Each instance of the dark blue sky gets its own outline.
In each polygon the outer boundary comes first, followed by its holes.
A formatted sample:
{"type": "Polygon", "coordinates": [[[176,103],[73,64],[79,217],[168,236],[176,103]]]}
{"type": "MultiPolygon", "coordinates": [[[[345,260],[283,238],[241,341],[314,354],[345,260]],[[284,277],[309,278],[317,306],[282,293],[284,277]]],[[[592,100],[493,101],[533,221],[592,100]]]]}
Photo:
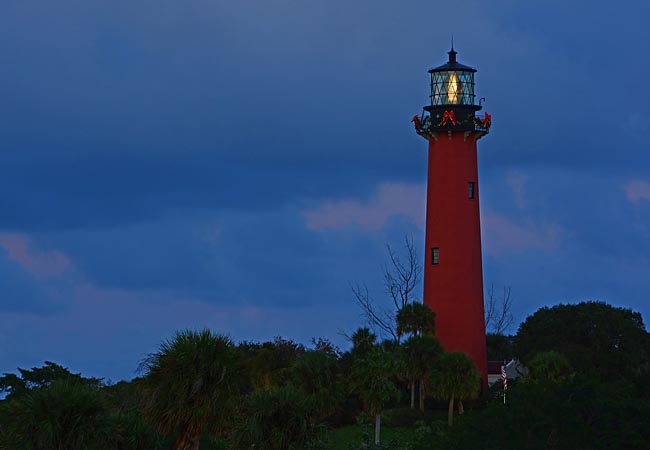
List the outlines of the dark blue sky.
{"type": "Polygon", "coordinates": [[[53,360],[88,375],[130,379],[140,359],[179,328],[207,326],[240,339],[270,339],[277,335],[308,342],[311,336],[328,336],[344,346],[339,330],[350,332],[363,323],[350,292],[350,282],[366,281],[379,301],[385,297],[380,279],[386,243],[399,246],[406,234],[423,246],[424,188],[426,180],[426,142],[415,134],[409,121],[428,100],[427,69],[445,62],[452,33],[460,62],[477,67],[477,92],[494,118],[491,134],[479,142],[485,285],[512,286],[517,323],[543,305],[597,299],[638,310],[650,322],[650,120],[647,81],[650,77],[650,4],[642,0],[525,2],[510,0],[489,2],[252,0],[245,2],[207,1],[2,0],[0,8],[0,373],[53,360]]]}

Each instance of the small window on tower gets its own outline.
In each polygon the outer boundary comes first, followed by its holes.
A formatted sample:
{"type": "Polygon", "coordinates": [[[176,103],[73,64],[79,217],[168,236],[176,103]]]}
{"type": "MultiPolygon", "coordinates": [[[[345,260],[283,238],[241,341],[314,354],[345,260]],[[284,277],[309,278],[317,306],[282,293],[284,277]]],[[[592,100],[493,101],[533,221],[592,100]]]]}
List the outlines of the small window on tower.
{"type": "Polygon", "coordinates": [[[436,265],[439,264],[439,248],[432,248],[431,251],[432,265],[436,265]]]}
{"type": "Polygon", "coordinates": [[[475,197],[475,183],[473,182],[468,182],[468,198],[470,199],[474,199],[475,197]]]}

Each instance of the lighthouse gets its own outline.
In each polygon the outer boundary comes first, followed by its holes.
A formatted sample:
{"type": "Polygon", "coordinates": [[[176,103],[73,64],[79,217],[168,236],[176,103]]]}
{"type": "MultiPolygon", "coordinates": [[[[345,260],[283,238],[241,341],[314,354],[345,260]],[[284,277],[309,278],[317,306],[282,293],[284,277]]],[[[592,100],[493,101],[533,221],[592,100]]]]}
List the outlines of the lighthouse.
{"type": "Polygon", "coordinates": [[[474,88],[475,69],[457,62],[457,53],[452,46],[447,63],[430,70],[430,103],[423,108],[422,116],[413,116],[416,132],[428,141],[428,168],[424,278],[424,301],[436,314],[436,334],[445,351],[463,352],[473,360],[483,379],[483,385],[487,384],[487,365],[483,291],[477,152],[477,141],[488,133],[491,123],[491,115],[477,116],[482,107],[476,100],[474,88]]]}

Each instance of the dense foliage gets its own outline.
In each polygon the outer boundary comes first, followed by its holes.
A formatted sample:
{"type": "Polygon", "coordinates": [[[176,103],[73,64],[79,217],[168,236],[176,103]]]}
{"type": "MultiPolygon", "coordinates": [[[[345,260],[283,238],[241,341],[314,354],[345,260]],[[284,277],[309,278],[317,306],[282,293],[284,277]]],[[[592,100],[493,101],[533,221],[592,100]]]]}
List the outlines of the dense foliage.
{"type": "Polygon", "coordinates": [[[616,380],[622,376],[627,378],[637,376],[650,367],[650,342],[640,314],[624,308],[617,308],[601,302],[584,302],[577,304],[564,304],[542,308],[528,318],[520,325],[516,338],[516,351],[519,358],[526,364],[540,351],[557,351],[565,356],[576,371],[605,380],[616,380]]]}
{"type": "Polygon", "coordinates": [[[104,409],[99,393],[93,387],[67,379],[52,380],[47,386],[36,387],[21,395],[20,400],[8,401],[2,405],[2,425],[4,444],[9,448],[21,448],[25,450],[80,450],[93,447],[100,433],[104,409]]]}
{"type": "Polygon", "coordinates": [[[473,399],[477,397],[480,391],[481,385],[481,376],[470,358],[463,353],[453,352],[442,355],[439,360],[437,369],[433,372],[430,379],[434,398],[448,401],[448,425],[453,426],[453,413],[455,402],[464,400],[473,399]]]}
{"type": "Polygon", "coordinates": [[[173,433],[177,435],[174,448],[178,450],[190,450],[198,447],[199,440],[204,428],[214,434],[218,433],[226,426],[234,414],[240,392],[238,384],[241,379],[239,368],[239,356],[230,338],[204,330],[199,332],[188,330],[177,333],[173,338],[163,342],[158,350],[143,361],[146,384],[146,393],[145,414],[162,433],[173,433]]]}
{"type": "Polygon", "coordinates": [[[632,383],[624,380],[605,382],[586,377],[577,376],[559,381],[522,382],[508,392],[507,405],[495,401],[482,410],[472,411],[460,420],[453,432],[446,436],[444,449],[455,449],[481,448],[488,450],[552,449],[557,450],[577,450],[650,449],[650,430],[647,425],[650,409],[648,399],[639,398],[632,383]]]}
{"type": "Polygon", "coordinates": [[[519,354],[530,372],[518,380],[510,380],[505,406],[499,382],[476,401],[480,385],[477,371],[466,355],[443,352],[434,334],[433,313],[415,314],[422,306],[410,308],[398,317],[401,339],[380,342],[370,328],[360,328],[351,336],[352,348],[343,353],[326,339],[314,339],[309,347],[280,337],[264,343],[242,342],[236,345],[228,337],[206,330],[177,332],[141,363],[142,378],[110,385],[99,379],[85,377],[53,362],[0,377],[0,444],[0,450],[207,450],[389,449],[402,450],[525,449],[650,449],[650,346],[650,339],[638,313],[601,303],[589,302],[541,309],[523,321],[516,336],[487,336],[488,346],[505,358],[519,354]],[[462,399],[467,409],[465,414],[453,416],[462,399]],[[414,408],[416,397],[422,409],[414,408]]]}

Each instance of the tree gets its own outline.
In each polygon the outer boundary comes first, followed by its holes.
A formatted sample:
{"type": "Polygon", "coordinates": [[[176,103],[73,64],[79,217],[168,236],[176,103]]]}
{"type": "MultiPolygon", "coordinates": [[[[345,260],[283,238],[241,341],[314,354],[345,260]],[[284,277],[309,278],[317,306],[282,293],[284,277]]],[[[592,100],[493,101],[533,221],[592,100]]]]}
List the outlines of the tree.
{"type": "Polygon", "coordinates": [[[405,252],[405,257],[399,257],[388,244],[386,246],[390,261],[390,266],[384,266],[384,283],[395,307],[399,311],[414,300],[412,294],[418,285],[422,271],[416,249],[412,239],[405,238],[404,248],[405,252]]]}
{"type": "Polygon", "coordinates": [[[108,448],[120,450],[155,450],[163,448],[164,437],[153,428],[146,420],[142,413],[145,405],[145,380],[139,377],[129,381],[121,381],[115,384],[105,386],[100,390],[109,414],[106,421],[107,430],[105,434],[104,448],[108,448]]]}
{"type": "Polygon", "coordinates": [[[512,304],[511,287],[504,285],[502,294],[499,299],[494,291],[494,286],[492,285],[489,290],[485,306],[485,327],[488,334],[503,335],[512,324],[514,319],[511,310],[512,304]]]}
{"type": "Polygon", "coordinates": [[[369,328],[365,327],[359,329],[352,335],[351,339],[353,346],[352,353],[362,356],[365,355],[375,346],[377,337],[369,328]]]}
{"type": "Polygon", "coordinates": [[[650,364],[650,340],[643,323],[641,315],[628,309],[614,307],[602,302],[584,302],[577,304],[563,304],[541,308],[523,322],[520,326],[516,336],[517,355],[527,365],[538,352],[554,350],[566,356],[575,371],[604,379],[617,379],[621,377],[632,379],[638,376],[641,371],[647,371],[650,364]]]}
{"type": "Polygon", "coordinates": [[[359,394],[369,414],[375,416],[375,444],[380,444],[381,417],[381,413],[387,403],[398,396],[399,394],[391,378],[395,370],[391,359],[388,354],[384,352],[378,347],[374,347],[362,358],[358,358],[353,365],[352,389],[359,394]]]}
{"type": "Polygon", "coordinates": [[[415,387],[416,381],[419,381],[419,409],[424,413],[425,381],[437,364],[437,360],[443,352],[438,339],[427,335],[414,335],[403,343],[401,349],[400,370],[408,381],[411,393],[410,406],[412,410],[414,407],[415,387]]]}
{"type": "Polygon", "coordinates": [[[27,394],[30,390],[50,386],[54,381],[61,380],[67,380],[91,386],[97,388],[102,385],[102,379],[82,377],[80,373],[71,373],[69,369],[53,362],[49,361],[45,361],[43,367],[34,367],[31,369],[26,369],[18,368],[20,376],[6,372],[0,379],[0,393],[7,393],[6,399],[16,398],[27,394]]]}
{"type": "Polygon", "coordinates": [[[0,422],[2,426],[0,430],[0,447],[9,450],[79,450],[88,448],[93,442],[98,440],[101,433],[102,420],[105,412],[99,392],[96,388],[72,379],[57,379],[44,386],[33,388],[20,397],[3,401],[0,413],[0,422]]]}
{"type": "Polygon", "coordinates": [[[430,388],[434,398],[449,401],[448,412],[448,424],[451,428],[453,424],[453,415],[455,399],[469,399],[476,398],[480,392],[481,382],[481,377],[472,360],[463,353],[458,352],[444,353],[439,359],[437,369],[432,372],[430,379],[431,386],[430,388]]]}
{"type": "Polygon", "coordinates": [[[238,357],[234,345],[228,337],[205,330],[199,331],[188,330],[177,332],[172,338],[161,343],[159,349],[144,360],[142,366],[148,387],[148,400],[144,412],[162,433],[178,433],[174,446],[174,450],[197,450],[199,446],[199,439],[204,428],[215,433],[219,432],[224,423],[231,418],[238,390],[238,382],[240,378],[238,357]]]}
{"type": "Polygon", "coordinates": [[[234,434],[235,448],[267,450],[301,450],[307,448],[317,433],[311,419],[316,412],[309,400],[300,389],[290,384],[269,390],[253,393],[246,399],[243,417],[234,434]]]}
{"type": "Polygon", "coordinates": [[[322,419],[334,412],[338,403],[341,399],[338,375],[338,362],[337,357],[330,353],[315,350],[304,352],[293,364],[290,369],[290,383],[303,392],[303,398],[308,400],[315,412],[315,419],[322,419]]]}
{"type": "Polygon", "coordinates": [[[334,345],[329,339],[321,337],[317,338],[312,338],[311,340],[314,350],[328,354],[338,358],[340,357],[342,353],[338,346],[334,345]]]}
{"type": "Polygon", "coordinates": [[[396,315],[397,331],[398,337],[408,334],[415,336],[428,335],[433,336],[435,333],[435,320],[436,314],[428,305],[418,302],[414,302],[406,305],[398,311],[396,315]]]}
{"type": "Polygon", "coordinates": [[[510,361],[516,354],[514,347],[514,337],[490,333],[486,333],[486,338],[487,359],[490,361],[510,361]]]}
{"type": "Polygon", "coordinates": [[[101,448],[108,448],[120,450],[161,450],[166,448],[164,444],[164,437],[158,433],[147,423],[142,415],[139,411],[126,411],[110,414],[108,417],[105,425],[107,427],[101,448]]]}
{"type": "Polygon", "coordinates": [[[516,450],[529,449],[578,450],[647,449],[650,441],[650,428],[647,423],[650,412],[650,401],[640,401],[633,385],[625,380],[603,382],[577,374],[557,382],[518,383],[508,391],[508,404],[504,407],[501,401],[493,401],[484,408],[474,411],[447,433],[448,440],[440,447],[451,450],[484,449],[516,450]]]}
{"type": "Polygon", "coordinates": [[[559,352],[551,350],[551,351],[540,352],[531,358],[528,364],[529,374],[530,379],[541,381],[550,381],[557,382],[562,380],[571,374],[572,370],[569,361],[564,355],[559,352]]]}
{"type": "Polygon", "coordinates": [[[413,294],[419,284],[422,271],[416,249],[412,239],[405,238],[404,250],[406,255],[401,257],[388,245],[386,245],[390,263],[383,267],[384,285],[389,295],[394,309],[388,311],[378,307],[365,284],[352,284],[352,290],[357,304],[361,309],[369,325],[383,334],[390,336],[394,341],[399,342],[400,337],[397,331],[396,316],[401,309],[415,300],[413,294]]]}
{"type": "Polygon", "coordinates": [[[244,342],[240,343],[238,347],[242,355],[247,374],[253,390],[258,391],[270,390],[283,384],[283,382],[287,377],[287,372],[296,359],[305,352],[305,347],[291,340],[284,339],[280,337],[277,337],[272,341],[261,343],[244,342]]]}

